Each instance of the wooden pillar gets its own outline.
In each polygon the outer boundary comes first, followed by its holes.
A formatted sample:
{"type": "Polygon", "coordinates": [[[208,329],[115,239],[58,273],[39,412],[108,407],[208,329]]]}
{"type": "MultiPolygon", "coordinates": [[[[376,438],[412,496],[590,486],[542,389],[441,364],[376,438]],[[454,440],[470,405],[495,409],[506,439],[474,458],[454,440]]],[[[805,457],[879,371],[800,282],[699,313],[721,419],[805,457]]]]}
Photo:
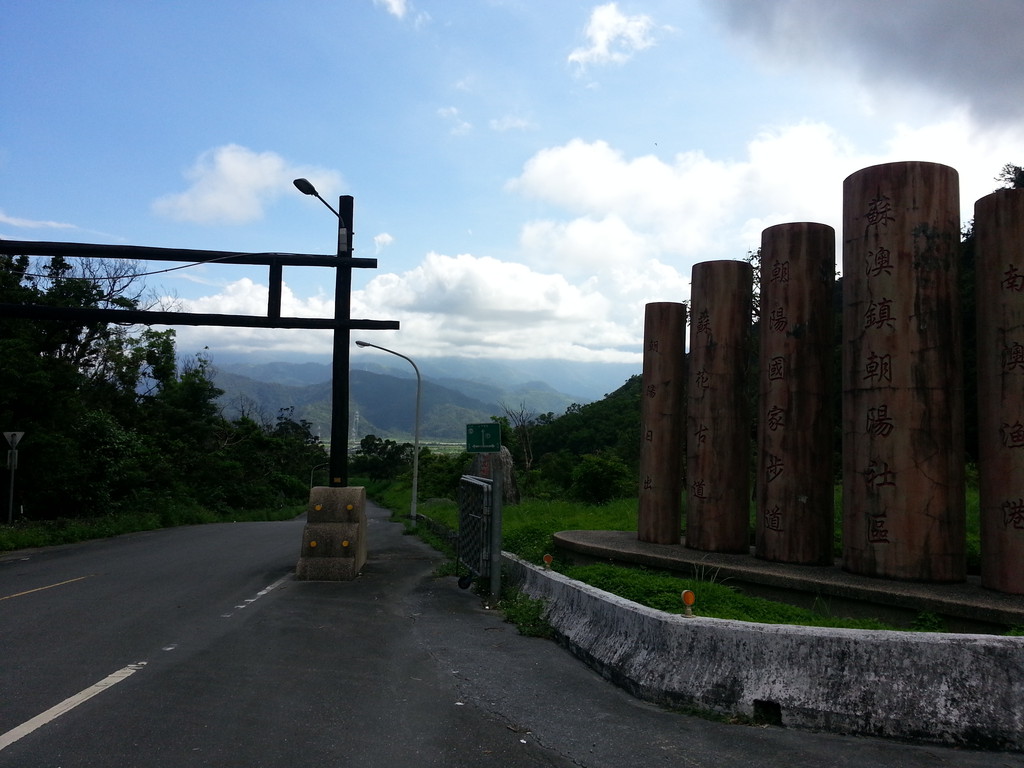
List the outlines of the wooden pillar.
{"type": "Polygon", "coordinates": [[[963,581],[965,574],[964,450],[960,315],[957,289],[960,234],[958,176],[954,169],[933,163],[908,162],[871,166],[852,175],[844,181],[843,316],[843,439],[844,569],[862,575],[933,582],[963,581]]]}
{"type": "Polygon", "coordinates": [[[687,387],[687,504],[686,546],[699,550],[722,552],[748,552],[750,511],[750,427],[745,382],[748,363],[752,292],[752,266],[739,260],[696,263],[692,272],[690,320],[690,358],[687,387]]]}
{"type": "Polygon", "coordinates": [[[766,560],[799,564],[829,564],[833,562],[834,503],[832,394],[833,298],[835,278],[835,230],[828,225],[813,223],[788,223],[765,229],[762,234],[760,288],[760,402],[758,425],[757,517],[755,529],[756,555],[766,560]]]}
{"type": "Polygon", "coordinates": [[[681,505],[684,434],[685,342],[686,308],[682,303],[659,302],[646,304],[645,315],[641,417],[640,477],[638,518],[638,540],[649,543],[679,544],[681,532],[681,505]]]}
{"type": "Polygon", "coordinates": [[[1024,594],[1024,422],[1024,189],[1005,189],[981,198],[975,205],[978,385],[979,419],[979,475],[981,526],[982,584],[992,589],[1015,594],[1024,594]]]}

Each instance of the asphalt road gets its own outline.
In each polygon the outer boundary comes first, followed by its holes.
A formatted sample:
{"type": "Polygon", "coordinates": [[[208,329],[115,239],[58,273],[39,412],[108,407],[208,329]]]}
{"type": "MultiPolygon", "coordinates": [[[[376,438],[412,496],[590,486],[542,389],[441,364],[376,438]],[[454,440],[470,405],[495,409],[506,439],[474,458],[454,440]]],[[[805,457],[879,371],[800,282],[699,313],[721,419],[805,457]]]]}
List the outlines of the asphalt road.
{"type": "Polygon", "coordinates": [[[0,768],[185,768],[192,766],[292,768],[429,766],[529,768],[652,766],[795,768],[827,767],[1024,766],[1023,755],[973,752],[771,728],[732,725],[676,714],[636,700],[590,671],[554,642],[525,638],[451,578],[432,577],[439,556],[371,506],[368,564],[357,581],[336,583],[293,581],[303,522],[227,524],[174,529],[0,557],[0,768]]]}

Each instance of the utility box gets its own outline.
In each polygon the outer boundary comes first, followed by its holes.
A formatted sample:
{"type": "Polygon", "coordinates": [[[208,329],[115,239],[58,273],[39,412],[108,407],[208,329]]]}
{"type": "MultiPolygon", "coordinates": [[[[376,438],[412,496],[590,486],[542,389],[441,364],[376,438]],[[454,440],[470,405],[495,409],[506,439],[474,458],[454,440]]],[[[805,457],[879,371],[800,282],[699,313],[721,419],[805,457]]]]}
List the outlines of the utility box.
{"type": "Polygon", "coordinates": [[[366,496],[364,487],[317,487],[311,488],[307,512],[307,523],[304,530],[295,577],[301,580],[334,581],[352,580],[360,573],[367,559],[366,524],[366,496]]]}

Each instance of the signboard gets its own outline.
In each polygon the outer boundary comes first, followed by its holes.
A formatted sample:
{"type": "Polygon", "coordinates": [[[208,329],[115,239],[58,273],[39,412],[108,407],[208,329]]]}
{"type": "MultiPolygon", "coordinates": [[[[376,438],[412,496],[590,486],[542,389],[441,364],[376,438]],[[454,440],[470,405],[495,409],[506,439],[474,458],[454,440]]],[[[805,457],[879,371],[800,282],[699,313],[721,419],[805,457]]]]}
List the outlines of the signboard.
{"type": "Polygon", "coordinates": [[[12,449],[16,449],[18,444],[18,443],[24,434],[24,432],[11,431],[2,433],[12,449]]]}
{"type": "Polygon", "coordinates": [[[499,424],[493,422],[480,424],[467,424],[466,431],[466,451],[472,453],[486,453],[499,452],[501,448],[501,430],[499,424]]]}

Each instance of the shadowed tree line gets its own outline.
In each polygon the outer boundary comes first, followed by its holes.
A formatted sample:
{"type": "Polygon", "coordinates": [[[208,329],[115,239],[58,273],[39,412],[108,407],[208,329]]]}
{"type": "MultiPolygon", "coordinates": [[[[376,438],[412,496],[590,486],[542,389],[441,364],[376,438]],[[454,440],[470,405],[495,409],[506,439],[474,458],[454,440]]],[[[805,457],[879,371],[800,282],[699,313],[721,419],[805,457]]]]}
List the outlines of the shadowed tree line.
{"type": "MultiPolygon", "coordinates": [[[[103,322],[41,321],[0,317],[0,430],[24,432],[15,479],[15,515],[40,520],[143,511],[164,515],[194,507],[225,513],[239,509],[271,508],[305,499],[311,468],[326,461],[326,452],[311,434],[308,423],[293,421],[290,410],[282,410],[274,420],[244,416],[228,421],[215,403],[221,391],[212,384],[209,361],[202,356],[178,362],[173,330],[142,329],[103,322]]],[[[133,263],[0,256],[0,303],[90,308],[148,309],[133,263]]],[[[0,518],[6,522],[7,504],[0,518]]]]}

